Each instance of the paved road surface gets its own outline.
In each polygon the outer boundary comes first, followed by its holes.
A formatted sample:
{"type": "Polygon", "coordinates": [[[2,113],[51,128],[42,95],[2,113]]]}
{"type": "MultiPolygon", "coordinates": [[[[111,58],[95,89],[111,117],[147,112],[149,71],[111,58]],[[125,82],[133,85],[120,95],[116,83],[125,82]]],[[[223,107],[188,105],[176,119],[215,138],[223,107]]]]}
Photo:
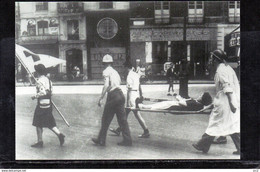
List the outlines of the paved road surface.
{"type": "MultiPolygon", "coordinates": [[[[57,137],[48,129],[44,129],[43,139],[44,141],[44,148],[40,149],[31,148],[30,145],[36,141],[36,134],[35,127],[31,126],[34,109],[36,105],[36,101],[32,101],[30,98],[35,91],[35,87],[16,87],[16,159],[23,160],[70,160],[125,159],[239,159],[239,156],[231,155],[235,148],[232,141],[228,136],[228,144],[224,145],[212,145],[208,154],[204,154],[195,150],[191,145],[199,139],[206,129],[208,120],[208,115],[199,114],[181,115],[175,115],[159,113],[142,113],[151,133],[151,137],[147,139],[139,139],[137,135],[143,133],[142,129],[133,115],[130,114],[128,120],[133,140],[133,147],[123,147],[117,146],[117,142],[120,142],[123,138],[115,136],[108,131],[107,142],[107,147],[99,147],[92,144],[91,138],[97,136],[100,127],[103,108],[98,108],[97,103],[102,86],[55,86],[53,99],[69,122],[72,127],[67,127],[55,110],[53,111],[58,127],[66,135],[64,147],[60,147],[57,137]]],[[[166,96],[167,92],[167,85],[143,85],[144,96],[154,98],[172,98],[166,96]]],[[[196,97],[204,91],[208,91],[215,96],[214,85],[193,84],[189,86],[189,96],[196,97]]],[[[117,122],[115,117],[110,126],[111,127],[117,127],[117,122]]],[[[178,92],[178,86],[175,86],[176,91],[178,92]]],[[[122,86],[123,90],[125,90],[125,86],[122,86]]]]}

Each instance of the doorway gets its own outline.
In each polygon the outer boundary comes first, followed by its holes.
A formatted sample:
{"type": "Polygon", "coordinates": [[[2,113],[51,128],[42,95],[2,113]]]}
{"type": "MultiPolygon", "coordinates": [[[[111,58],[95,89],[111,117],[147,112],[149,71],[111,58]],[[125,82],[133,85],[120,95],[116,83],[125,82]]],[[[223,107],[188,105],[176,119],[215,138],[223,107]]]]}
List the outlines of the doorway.
{"type": "Polygon", "coordinates": [[[81,75],[83,72],[83,63],[82,54],[82,50],[73,48],[74,49],[70,49],[66,51],[66,71],[68,75],[71,75],[73,73],[73,69],[75,66],[79,68],[80,72],[81,75]]]}
{"type": "Polygon", "coordinates": [[[190,76],[195,79],[205,79],[206,75],[206,71],[207,53],[207,45],[206,41],[193,41],[195,42],[190,42],[190,55],[191,59],[190,72],[190,76]]]}

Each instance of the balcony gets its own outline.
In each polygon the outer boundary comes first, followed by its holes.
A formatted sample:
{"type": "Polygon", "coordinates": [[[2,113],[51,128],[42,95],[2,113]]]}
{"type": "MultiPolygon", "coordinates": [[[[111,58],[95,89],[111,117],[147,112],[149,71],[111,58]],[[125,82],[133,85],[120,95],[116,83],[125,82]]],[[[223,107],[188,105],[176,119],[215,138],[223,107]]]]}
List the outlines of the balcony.
{"type": "Polygon", "coordinates": [[[58,41],[58,35],[43,35],[33,36],[27,35],[29,36],[22,35],[24,36],[20,36],[18,39],[19,42],[22,43],[42,43],[40,42],[44,43],[46,42],[50,43],[54,43],[58,41]]]}
{"type": "MultiPolygon", "coordinates": [[[[172,18],[167,18],[167,20],[163,18],[161,20],[162,22],[158,23],[156,22],[154,18],[130,18],[130,25],[133,26],[145,26],[160,25],[158,24],[163,25],[179,24],[183,24],[184,20],[184,17],[170,17],[172,18]],[[166,22],[163,21],[168,21],[166,22]]],[[[156,20],[158,21],[158,17],[156,20]]]]}
{"type": "Polygon", "coordinates": [[[228,18],[230,23],[240,23],[240,16],[233,16],[235,17],[230,17],[228,18]]]}
{"type": "Polygon", "coordinates": [[[66,3],[58,3],[58,13],[61,14],[67,14],[76,13],[80,13],[84,11],[84,8],[83,3],[77,2],[68,2],[66,3]]]}
{"type": "Polygon", "coordinates": [[[206,16],[204,19],[205,23],[226,23],[227,21],[227,17],[225,16],[206,16]]]}
{"type": "Polygon", "coordinates": [[[205,21],[203,21],[203,17],[188,17],[188,23],[191,24],[201,24],[205,21]]]}

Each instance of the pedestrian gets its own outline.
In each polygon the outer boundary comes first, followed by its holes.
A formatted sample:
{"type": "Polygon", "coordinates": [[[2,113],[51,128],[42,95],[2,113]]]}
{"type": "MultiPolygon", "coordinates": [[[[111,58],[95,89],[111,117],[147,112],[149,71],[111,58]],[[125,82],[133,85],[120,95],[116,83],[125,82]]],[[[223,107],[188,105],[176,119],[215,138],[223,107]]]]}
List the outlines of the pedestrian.
{"type": "Polygon", "coordinates": [[[56,123],[52,113],[52,106],[51,102],[52,90],[52,83],[46,76],[47,74],[45,66],[43,64],[39,64],[34,66],[36,72],[38,76],[38,78],[36,84],[36,91],[37,91],[36,95],[31,98],[34,99],[32,100],[37,99],[37,105],[34,114],[33,121],[32,125],[36,127],[37,137],[37,143],[36,143],[30,146],[32,147],[39,148],[43,147],[43,141],[42,136],[43,132],[43,128],[48,128],[56,134],[59,140],[61,147],[64,143],[64,140],[65,136],[60,132],[56,125],[56,123]]]}
{"type": "Polygon", "coordinates": [[[166,75],[169,85],[168,92],[167,96],[177,95],[174,91],[174,87],[173,85],[175,74],[174,64],[172,63],[171,62],[169,69],[167,69],[166,75]],[[169,92],[172,91],[172,94],[169,92]]]}
{"type": "Polygon", "coordinates": [[[224,51],[219,49],[212,52],[209,62],[211,63],[213,69],[216,70],[214,80],[215,84],[217,93],[212,105],[208,107],[213,107],[210,115],[208,127],[200,140],[196,144],[192,144],[194,148],[205,153],[207,153],[215,137],[221,136],[225,136],[230,135],[234,143],[237,150],[232,153],[235,154],[240,154],[240,108],[239,104],[240,100],[240,88],[238,80],[235,72],[230,66],[226,64],[227,57],[224,51]]]}
{"type": "MultiPolygon", "coordinates": [[[[125,66],[127,68],[128,72],[126,83],[127,91],[127,107],[136,108],[137,108],[137,104],[142,97],[142,91],[140,83],[140,75],[134,71],[134,69],[131,63],[126,61],[125,66]]],[[[135,117],[138,121],[144,131],[143,134],[142,134],[137,137],[142,138],[148,138],[150,135],[148,128],[144,120],[139,111],[133,111],[135,117]]],[[[121,128],[119,127],[116,129],[110,128],[110,131],[114,133],[119,136],[121,131],[121,128]]],[[[132,111],[128,109],[126,111],[126,117],[128,117],[129,113],[132,111]]]]}
{"type": "Polygon", "coordinates": [[[102,61],[105,68],[104,72],[103,70],[104,84],[103,89],[101,95],[98,102],[98,106],[101,106],[102,101],[106,93],[107,93],[107,98],[102,118],[101,128],[99,134],[97,138],[92,138],[92,141],[97,145],[101,146],[105,146],[106,140],[107,131],[112,120],[114,116],[115,113],[117,117],[117,120],[121,129],[122,129],[123,141],[118,143],[118,145],[123,146],[130,146],[132,145],[132,141],[129,128],[126,117],[125,109],[124,104],[125,106],[125,98],[122,91],[120,87],[121,81],[121,79],[117,71],[112,67],[113,61],[113,60],[112,56],[108,55],[108,54],[104,56],[102,61]]]}
{"type": "Polygon", "coordinates": [[[180,86],[179,91],[179,95],[184,98],[189,98],[188,91],[188,85],[189,69],[189,65],[186,59],[182,59],[181,62],[179,70],[179,82],[180,80],[179,88],[180,86]]]}

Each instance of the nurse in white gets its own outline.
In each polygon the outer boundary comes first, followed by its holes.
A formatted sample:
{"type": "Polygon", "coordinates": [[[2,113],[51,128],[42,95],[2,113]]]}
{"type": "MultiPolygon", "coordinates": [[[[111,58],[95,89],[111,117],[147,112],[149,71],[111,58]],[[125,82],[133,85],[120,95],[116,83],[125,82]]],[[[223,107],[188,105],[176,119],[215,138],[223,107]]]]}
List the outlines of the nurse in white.
{"type": "Polygon", "coordinates": [[[240,154],[240,89],[239,82],[236,75],[235,71],[228,65],[227,66],[226,61],[227,57],[224,51],[218,49],[211,53],[211,57],[209,62],[216,71],[214,79],[217,94],[214,99],[213,103],[204,109],[213,108],[209,118],[209,123],[207,128],[201,139],[195,144],[192,144],[194,148],[205,153],[207,153],[215,137],[221,136],[225,136],[230,135],[234,143],[237,150],[232,154],[240,154]]]}

